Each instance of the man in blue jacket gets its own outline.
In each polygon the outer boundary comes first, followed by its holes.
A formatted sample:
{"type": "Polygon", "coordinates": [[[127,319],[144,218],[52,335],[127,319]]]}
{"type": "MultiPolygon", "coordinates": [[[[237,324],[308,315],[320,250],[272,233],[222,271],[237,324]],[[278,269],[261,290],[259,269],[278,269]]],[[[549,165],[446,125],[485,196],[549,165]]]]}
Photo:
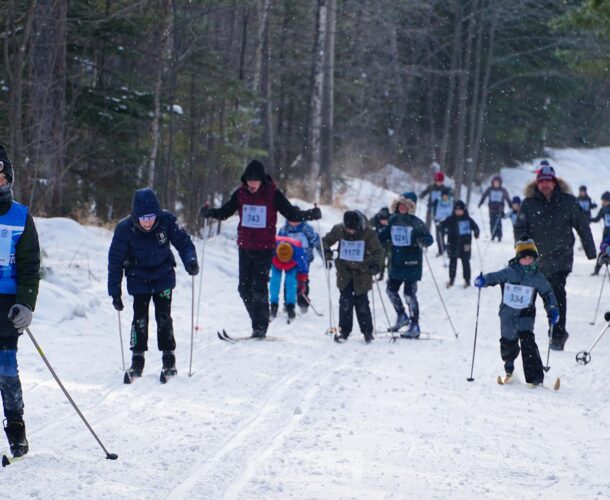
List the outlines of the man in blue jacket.
{"type": "Polygon", "coordinates": [[[124,308],[121,296],[121,283],[124,272],[126,276],[128,293],[134,297],[133,307],[134,311],[131,333],[132,367],[128,370],[131,376],[141,376],[144,366],[144,355],[148,347],[148,311],[151,297],[155,306],[158,348],[162,353],[163,370],[175,370],[175,343],[171,313],[172,290],[176,284],[175,270],[176,262],[170,247],[170,243],[177,249],[187,272],[192,276],[198,275],[199,270],[195,248],[190,237],[179,224],[174,214],[161,209],[153,189],[139,189],[134,193],[132,214],[120,221],[116,228],[109,252],[108,277],[108,292],[112,299],[114,308],[120,312],[124,308]]]}

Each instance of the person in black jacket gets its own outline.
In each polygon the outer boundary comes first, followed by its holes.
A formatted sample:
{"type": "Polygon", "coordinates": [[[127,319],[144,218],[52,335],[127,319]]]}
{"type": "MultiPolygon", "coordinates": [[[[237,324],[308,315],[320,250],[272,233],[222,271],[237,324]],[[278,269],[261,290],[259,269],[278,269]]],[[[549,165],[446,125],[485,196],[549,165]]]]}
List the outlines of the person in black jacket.
{"type": "Polygon", "coordinates": [[[456,275],[458,258],[461,259],[462,265],[465,288],[470,286],[471,274],[470,262],[472,245],[472,233],[477,240],[480,234],[479,228],[475,221],[470,217],[463,201],[459,200],[454,203],[453,214],[442,222],[442,230],[447,236],[447,249],[449,257],[449,281],[446,288],[453,286],[456,275]]]}
{"type": "Polygon", "coordinates": [[[492,242],[496,238],[501,242],[502,236],[502,219],[504,216],[504,204],[511,205],[511,201],[508,193],[506,189],[502,187],[502,179],[500,175],[497,175],[493,177],[491,185],[485,191],[482,196],[478,205],[479,209],[482,206],[486,198],[489,198],[488,207],[489,211],[491,238],[492,242]]]}
{"type": "Polygon", "coordinates": [[[574,228],[578,234],[587,258],[591,260],[596,259],[596,250],[589,224],[577,200],[570,192],[569,185],[556,176],[554,168],[550,165],[544,165],[539,170],[535,181],[528,184],[525,189],[525,196],[514,228],[515,240],[534,239],[540,253],[539,268],[551,285],[560,308],[560,322],[554,327],[551,348],[555,350],[562,350],[569,336],[566,327],[567,300],[565,287],[567,278],[572,270],[574,255],[574,228]]]}
{"type": "MultiPolygon", "coordinates": [[[[596,217],[589,219],[593,222],[603,221],[603,228],[602,239],[606,239],[610,234],[610,192],[607,191],[602,194],[602,206],[599,211],[596,217]]],[[[598,260],[594,269],[592,276],[598,275],[601,268],[601,265],[598,260]]]]}
{"type": "Polygon", "coordinates": [[[579,194],[577,199],[580,205],[588,220],[591,219],[591,211],[598,207],[597,206],[590,197],[587,192],[587,186],[581,185],[579,188],[579,194]]]}
{"type": "MultiPolygon", "coordinates": [[[[382,207],[374,216],[371,221],[371,225],[379,235],[384,228],[388,226],[388,221],[391,215],[388,207],[382,207]]],[[[378,276],[378,281],[383,281],[385,273],[385,269],[389,266],[389,261],[391,253],[391,242],[388,241],[382,244],[383,253],[381,266],[379,275],[378,276]]]]}
{"type": "Polygon", "coordinates": [[[148,348],[148,313],[151,298],[155,306],[155,317],[157,325],[157,340],[158,348],[162,353],[163,370],[175,370],[175,342],[171,312],[172,291],[176,284],[175,268],[176,262],[170,247],[170,243],[177,249],[187,272],[192,276],[198,275],[199,269],[195,247],[190,237],[179,224],[174,214],[161,209],[157,198],[152,189],[139,189],[134,193],[132,214],[120,221],[115,230],[109,251],[108,264],[108,293],[112,298],[113,305],[117,311],[123,310],[121,287],[123,272],[126,276],[128,293],[134,297],[133,307],[134,311],[131,333],[132,364],[128,374],[137,377],[141,376],[144,366],[144,355],[148,348]]]}
{"type": "Polygon", "coordinates": [[[0,223],[4,228],[0,234],[0,247],[0,390],[5,420],[4,430],[8,438],[11,454],[15,457],[24,456],[29,450],[23,417],[24,407],[21,383],[19,377],[17,359],[17,350],[18,338],[31,323],[38,293],[40,276],[40,253],[38,236],[34,222],[28,208],[14,201],[12,189],[14,178],[13,167],[3,146],[0,145],[0,223]]]}

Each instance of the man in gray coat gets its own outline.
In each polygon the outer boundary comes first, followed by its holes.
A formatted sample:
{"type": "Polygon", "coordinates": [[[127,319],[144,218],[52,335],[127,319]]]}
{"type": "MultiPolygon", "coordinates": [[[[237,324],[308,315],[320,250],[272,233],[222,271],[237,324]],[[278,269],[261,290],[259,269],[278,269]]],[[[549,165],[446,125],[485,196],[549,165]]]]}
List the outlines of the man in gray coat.
{"type": "Polygon", "coordinates": [[[560,320],[553,332],[551,348],[555,350],[563,350],[565,343],[569,336],[566,327],[567,298],[565,289],[567,277],[572,271],[575,239],[573,233],[574,228],[578,234],[587,257],[590,261],[596,258],[596,250],[589,224],[575,196],[570,193],[570,189],[566,182],[556,176],[554,168],[546,162],[539,170],[536,179],[525,187],[525,196],[514,227],[515,241],[523,239],[533,239],[540,251],[539,268],[551,285],[558,302],[560,313],[560,320]]]}

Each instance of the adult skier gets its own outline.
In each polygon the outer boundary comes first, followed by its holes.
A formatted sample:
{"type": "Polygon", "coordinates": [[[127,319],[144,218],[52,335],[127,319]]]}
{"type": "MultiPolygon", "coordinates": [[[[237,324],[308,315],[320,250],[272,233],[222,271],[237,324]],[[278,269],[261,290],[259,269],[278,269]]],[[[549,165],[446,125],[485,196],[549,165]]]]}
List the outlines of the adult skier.
{"type": "Polygon", "coordinates": [[[266,174],[262,163],[253,159],[246,168],[241,178],[241,186],[234,191],[230,199],[221,208],[209,208],[204,205],[199,214],[205,218],[210,217],[223,220],[238,212],[240,220],[238,227],[239,267],[239,283],[238,290],[251,319],[253,338],[265,338],[269,323],[269,302],[268,281],[275,244],[277,217],[278,212],[291,221],[316,220],[321,218],[321,212],[318,207],[303,211],[292,205],[276,186],[271,177],[266,174]]]}
{"type": "Polygon", "coordinates": [[[23,416],[24,408],[22,389],[18,371],[17,354],[18,338],[31,323],[38,293],[40,274],[40,254],[38,237],[35,225],[28,208],[14,201],[12,189],[14,181],[14,170],[4,146],[0,145],[0,222],[3,228],[0,234],[0,388],[4,412],[4,430],[8,439],[11,453],[15,458],[28,454],[29,448],[23,416]]]}
{"type": "Polygon", "coordinates": [[[187,272],[192,276],[198,275],[199,269],[195,248],[190,237],[179,224],[174,214],[162,209],[153,189],[145,188],[136,191],[133,198],[132,213],[120,221],[115,230],[108,256],[108,293],[112,298],[113,305],[117,311],[122,311],[124,307],[122,300],[122,278],[125,273],[128,293],[133,296],[133,316],[130,346],[132,353],[132,363],[126,375],[126,381],[141,376],[145,363],[145,353],[148,349],[149,306],[152,298],[155,308],[155,317],[157,325],[157,345],[162,354],[162,370],[168,375],[176,375],[175,356],[174,351],[176,347],[171,314],[172,291],[176,284],[175,268],[176,262],[169,244],[176,248],[187,272]]]}

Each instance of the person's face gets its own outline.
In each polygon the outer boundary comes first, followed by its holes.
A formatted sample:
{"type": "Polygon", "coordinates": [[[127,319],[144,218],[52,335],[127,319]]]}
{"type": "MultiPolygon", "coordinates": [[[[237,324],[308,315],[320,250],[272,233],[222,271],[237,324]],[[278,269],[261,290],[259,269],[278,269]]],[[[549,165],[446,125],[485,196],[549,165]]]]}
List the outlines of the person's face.
{"type": "Polygon", "coordinates": [[[581,197],[585,197],[587,194],[587,192],[583,190],[580,190],[579,192],[579,196],[581,197]]]}
{"type": "Polygon", "coordinates": [[[8,185],[9,182],[4,173],[0,173],[0,187],[2,187],[8,185]]]}
{"type": "Polygon", "coordinates": [[[551,180],[542,180],[537,183],[537,186],[539,190],[544,196],[548,198],[552,193],[555,187],[555,182],[551,180]]]}
{"type": "Polygon", "coordinates": [[[295,227],[299,225],[301,223],[298,221],[288,221],[288,223],[291,227],[295,227]]]}
{"type": "Polygon", "coordinates": [[[500,182],[496,180],[495,179],[492,183],[492,187],[496,189],[500,187],[500,182]]]}
{"type": "Polygon", "coordinates": [[[608,206],[609,203],[610,205],[610,202],[606,200],[602,200],[602,206],[604,207],[608,206]]]}
{"type": "Polygon", "coordinates": [[[356,234],[356,230],[354,229],[346,228],[346,230],[347,234],[352,235],[356,234]]]}
{"type": "Polygon", "coordinates": [[[148,215],[138,218],[139,222],[139,223],[143,230],[148,231],[150,231],[154,225],[154,224],[156,220],[156,216],[152,215],[148,215]]]}
{"type": "Polygon", "coordinates": [[[408,213],[408,209],[407,205],[400,203],[398,205],[398,210],[400,214],[404,214],[408,213]]]}
{"type": "Polygon", "coordinates": [[[460,217],[464,215],[464,210],[463,210],[460,208],[456,208],[454,212],[456,216],[460,217]]]}
{"type": "Polygon", "coordinates": [[[255,193],[258,191],[262,183],[260,180],[247,180],[247,186],[250,191],[250,192],[255,193]]]}
{"type": "Polygon", "coordinates": [[[442,186],[444,183],[444,181],[436,180],[435,182],[436,186],[442,186]]]}
{"type": "Polygon", "coordinates": [[[384,226],[387,226],[388,222],[388,219],[379,219],[379,223],[384,226]]]}
{"type": "Polygon", "coordinates": [[[529,256],[525,256],[519,259],[519,263],[524,266],[528,266],[532,264],[534,260],[534,257],[527,255],[529,256]]]}
{"type": "Polygon", "coordinates": [[[514,203],[513,202],[512,207],[514,211],[519,211],[520,207],[520,204],[516,203],[514,203]]]}

